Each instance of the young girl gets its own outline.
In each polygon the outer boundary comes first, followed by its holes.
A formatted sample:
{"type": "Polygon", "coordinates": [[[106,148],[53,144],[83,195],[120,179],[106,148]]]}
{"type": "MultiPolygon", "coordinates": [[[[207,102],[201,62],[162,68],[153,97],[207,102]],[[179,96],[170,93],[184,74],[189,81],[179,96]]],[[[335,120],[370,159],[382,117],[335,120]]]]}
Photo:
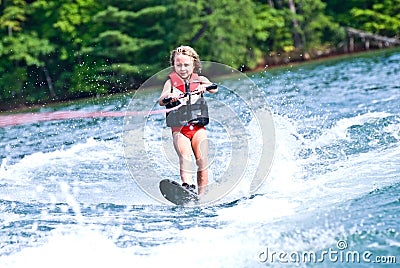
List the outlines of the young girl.
{"type": "Polygon", "coordinates": [[[203,106],[199,106],[199,102],[205,102],[202,96],[205,91],[215,93],[219,90],[216,88],[208,90],[205,88],[212,84],[206,77],[197,75],[200,71],[201,65],[199,57],[195,50],[188,46],[180,46],[171,52],[170,63],[173,70],[165,84],[158,102],[162,106],[172,107],[175,105],[182,104],[177,110],[167,116],[167,125],[171,127],[174,147],[179,157],[180,169],[180,174],[182,181],[182,185],[190,190],[195,191],[196,186],[194,185],[192,175],[192,154],[194,154],[198,168],[197,175],[198,194],[201,195],[205,193],[208,180],[208,143],[206,130],[204,125],[208,123],[208,111],[206,122],[192,118],[187,118],[188,114],[192,115],[197,113],[190,111],[195,108],[202,109],[203,106]],[[182,120],[182,114],[185,114],[185,120],[182,120]],[[181,97],[185,94],[185,98],[181,97]]]}

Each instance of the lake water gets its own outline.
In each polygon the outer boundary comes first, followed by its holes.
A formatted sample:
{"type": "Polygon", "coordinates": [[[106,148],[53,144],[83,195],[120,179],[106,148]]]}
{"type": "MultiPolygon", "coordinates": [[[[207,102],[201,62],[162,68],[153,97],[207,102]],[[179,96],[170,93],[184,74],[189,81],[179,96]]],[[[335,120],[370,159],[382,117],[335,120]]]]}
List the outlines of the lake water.
{"type": "MultiPolygon", "coordinates": [[[[273,152],[265,158],[256,135],[242,138],[227,130],[232,115],[221,113],[213,102],[230,106],[246,133],[259,133],[260,126],[271,123],[251,115],[244,104],[253,94],[243,87],[234,92],[222,86],[216,95],[209,96],[210,112],[216,118],[208,128],[212,163],[210,167],[211,183],[238,173],[244,177],[227,196],[222,196],[216,202],[194,207],[175,207],[161,202],[144,191],[142,177],[146,185],[153,180],[156,186],[161,177],[170,176],[178,180],[177,167],[155,161],[148,163],[145,159],[174,159],[176,153],[167,147],[171,142],[161,114],[152,118],[134,117],[115,117],[52,121],[0,128],[0,246],[0,267],[216,267],[313,266],[332,267],[369,266],[400,261],[400,50],[390,50],[270,70],[247,75],[257,86],[269,106],[269,110],[249,104],[254,111],[270,113],[273,119],[273,152]],[[249,190],[249,178],[261,170],[266,177],[261,186],[249,190]],[[144,132],[147,143],[139,142],[144,137],[132,135],[135,131],[144,132]],[[237,142],[225,143],[228,136],[237,142]],[[136,150],[126,148],[133,145],[140,146],[136,150]]],[[[53,107],[42,107],[39,112],[68,111],[127,111],[136,100],[135,109],[154,109],[159,91],[134,97],[129,94],[53,107]]],[[[231,87],[244,82],[230,78],[231,87]]]]}

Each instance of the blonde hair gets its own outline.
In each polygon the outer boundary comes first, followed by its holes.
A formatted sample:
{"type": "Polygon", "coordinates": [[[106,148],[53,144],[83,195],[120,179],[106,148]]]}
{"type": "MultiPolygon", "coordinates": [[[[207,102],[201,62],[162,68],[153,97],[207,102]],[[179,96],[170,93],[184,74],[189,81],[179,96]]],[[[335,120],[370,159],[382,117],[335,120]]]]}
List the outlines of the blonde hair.
{"type": "Polygon", "coordinates": [[[170,64],[173,69],[174,69],[174,64],[175,56],[179,54],[186,55],[192,57],[194,61],[194,71],[195,73],[199,73],[201,70],[201,65],[200,61],[199,56],[195,50],[192,47],[188,46],[179,46],[179,47],[173,50],[172,51],[170,57],[170,64]]]}

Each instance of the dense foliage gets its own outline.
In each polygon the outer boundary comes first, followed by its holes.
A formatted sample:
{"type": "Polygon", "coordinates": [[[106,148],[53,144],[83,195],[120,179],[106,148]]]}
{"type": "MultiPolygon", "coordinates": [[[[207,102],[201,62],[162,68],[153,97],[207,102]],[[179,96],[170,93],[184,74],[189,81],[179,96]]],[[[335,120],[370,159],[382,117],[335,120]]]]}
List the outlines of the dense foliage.
{"type": "Polygon", "coordinates": [[[180,44],[192,45],[199,53],[202,59],[221,62],[236,68],[253,68],[262,63],[269,56],[287,52],[295,52],[299,55],[307,54],[326,49],[334,49],[345,39],[344,26],[349,26],[374,33],[392,37],[398,36],[400,31],[400,0],[325,0],[221,0],[217,1],[199,0],[126,0],[122,1],[112,0],[97,1],[93,0],[0,0],[0,108],[7,108],[22,104],[66,99],[127,90],[134,88],[154,73],[168,66],[169,51],[180,44]]]}

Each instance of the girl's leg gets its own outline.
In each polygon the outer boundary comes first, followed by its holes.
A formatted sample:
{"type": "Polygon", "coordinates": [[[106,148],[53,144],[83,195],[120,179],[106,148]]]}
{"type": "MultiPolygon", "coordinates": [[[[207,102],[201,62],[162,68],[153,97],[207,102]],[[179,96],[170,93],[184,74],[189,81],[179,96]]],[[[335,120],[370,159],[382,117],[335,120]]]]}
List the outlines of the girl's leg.
{"type": "Polygon", "coordinates": [[[198,167],[197,176],[198,191],[199,195],[206,193],[206,187],[208,183],[208,143],[207,134],[205,129],[199,129],[194,135],[192,139],[191,143],[196,160],[196,163],[198,167]]]}
{"type": "Polygon", "coordinates": [[[188,138],[178,131],[174,131],[172,134],[174,147],[177,153],[179,158],[180,170],[180,175],[183,183],[193,184],[192,171],[192,151],[191,142],[189,138],[188,138]]]}

